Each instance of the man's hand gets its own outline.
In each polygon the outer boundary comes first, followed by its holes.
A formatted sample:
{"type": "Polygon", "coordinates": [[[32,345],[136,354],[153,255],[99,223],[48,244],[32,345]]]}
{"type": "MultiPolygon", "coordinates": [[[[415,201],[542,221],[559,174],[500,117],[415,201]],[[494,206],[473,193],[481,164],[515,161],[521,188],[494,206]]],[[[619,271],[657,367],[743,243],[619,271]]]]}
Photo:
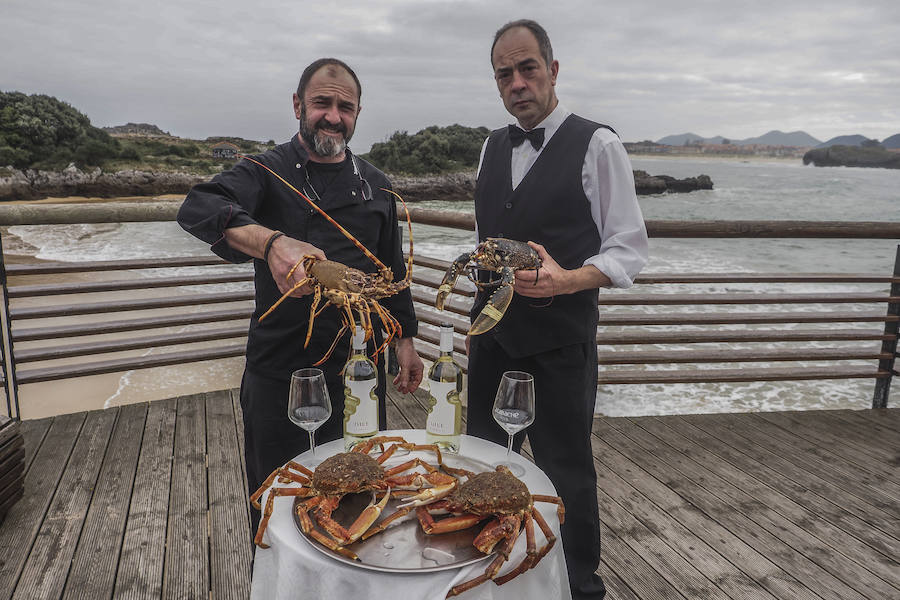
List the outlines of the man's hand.
{"type": "Polygon", "coordinates": [[[542,261],[542,265],[538,271],[530,270],[518,270],[515,274],[515,292],[523,296],[535,298],[545,298],[558,295],[575,293],[584,290],[612,286],[611,281],[608,276],[592,265],[587,265],[574,269],[566,269],[562,267],[553,259],[542,245],[529,241],[528,245],[537,251],[542,261]]]}
{"type": "MultiPolygon", "coordinates": [[[[302,264],[295,269],[289,279],[287,276],[296,264],[302,261],[305,256],[313,256],[321,260],[326,258],[324,252],[311,244],[284,235],[276,239],[271,246],[268,258],[268,264],[280,292],[285,293],[306,277],[306,272],[302,264]]],[[[312,287],[307,283],[293,292],[290,296],[299,297],[312,293],[312,287]]]]}
{"type": "Polygon", "coordinates": [[[545,298],[567,293],[566,286],[569,271],[563,268],[553,259],[542,245],[529,241],[528,245],[536,250],[543,264],[538,271],[520,269],[515,272],[515,292],[523,296],[535,298],[545,298]]]}
{"type": "Polygon", "coordinates": [[[394,378],[393,383],[401,393],[414,393],[422,381],[424,370],[424,365],[417,353],[414,347],[413,338],[402,338],[397,340],[395,350],[400,369],[398,375],[394,378]]]}

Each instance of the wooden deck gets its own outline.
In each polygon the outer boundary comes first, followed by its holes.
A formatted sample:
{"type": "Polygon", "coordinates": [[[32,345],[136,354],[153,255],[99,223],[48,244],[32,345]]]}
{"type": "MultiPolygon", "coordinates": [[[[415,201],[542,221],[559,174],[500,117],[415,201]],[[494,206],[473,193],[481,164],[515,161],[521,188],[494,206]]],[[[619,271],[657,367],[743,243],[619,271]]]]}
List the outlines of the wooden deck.
{"type": "MultiPolygon", "coordinates": [[[[593,441],[603,539],[602,571],[612,600],[779,599],[900,599],[900,409],[595,419],[593,441]]],[[[67,598],[247,598],[251,563],[240,444],[240,415],[232,392],[218,392],[119,408],[23,422],[27,471],[24,496],[0,526],[0,598],[44,599],[67,598]]],[[[422,427],[425,422],[424,398],[392,394],[388,409],[388,428],[422,427]]]]}

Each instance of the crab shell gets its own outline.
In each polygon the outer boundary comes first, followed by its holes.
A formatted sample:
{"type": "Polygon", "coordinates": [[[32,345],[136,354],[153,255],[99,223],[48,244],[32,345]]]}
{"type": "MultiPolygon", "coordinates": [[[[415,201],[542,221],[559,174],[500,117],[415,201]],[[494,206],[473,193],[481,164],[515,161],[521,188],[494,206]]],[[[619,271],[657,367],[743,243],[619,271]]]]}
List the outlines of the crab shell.
{"type": "Polygon", "coordinates": [[[324,460],[315,470],[311,479],[312,487],[321,493],[327,495],[345,494],[382,489],[384,480],[384,470],[381,464],[367,454],[356,452],[348,452],[335,455],[324,460]]]}
{"type": "Polygon", "coordinates": [[[469,513],[481,516],[521,514],[532,505],[531,495],[526,485],[521,481],[508,473],[498,472],[482,472],[473,476],[455,490],[448,498],[448,507],[450,511],[455,513],[460,512],[469,513]]]}

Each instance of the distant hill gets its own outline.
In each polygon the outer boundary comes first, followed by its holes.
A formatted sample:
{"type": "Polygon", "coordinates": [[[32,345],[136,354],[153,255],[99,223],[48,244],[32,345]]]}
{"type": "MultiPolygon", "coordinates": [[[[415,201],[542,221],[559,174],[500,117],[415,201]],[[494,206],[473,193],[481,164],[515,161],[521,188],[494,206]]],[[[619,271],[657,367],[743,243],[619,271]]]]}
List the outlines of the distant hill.
{"type": "Polygon", "coordinates": [[[864,136],[858,134],[854,135],[848,135],[838,136],[831,139],[816,146],[818,148],[826,148],[837,145],[848,146],[859,146],[868,139],[864,136]]]}
{"type": "Polygon", "coordinates": [[[738,145],[746,145],[753,144],[777,146],[789,146],[812,147],[817,145],[821,142],[805,132],[801,131],[786,133],[777,130],[773,130],[761,136],[744,139],[727,138],[720,135],[706,138],[693,133],[689,133],[667,136],[657,141],[657,143],[674,146],[679,146],[692,143],[713,144],[719,144],[728,143],[738,145]]]}
{"type": "Polygon", "coordinates": [[[685,145],[686,143],[701,142],[705,142],[706,138],[692,133],[683,133],[685,134],[670,135],[657,140],[657,143],[666,145],[677,146],[685,145]]]}
{"type": "Polygon", "coordinates": [[[156,136],[164,136],[171,137],[171,134],[162,130],[156,125],[144,123],[128,123],[124,125],[105,127],[101,129],[112,135],[133,135],[156,136]]]}
{"type": "Polygon", "coordinates": [[[776,130],[772,130],[761,136],[742,140],[732,140],[732,143],[739,145],[746,145],[753,144],[779,146],[789,146],[814,147],[821,142],[803,131],[796,131],[787,133],[776,130]]]}
{"type": "Polygon", "coordinates": [[[900,148],[900,133],[891,136],[887,138],[882,141],[882,146],[887,149],[896,149],[900,148]]]}

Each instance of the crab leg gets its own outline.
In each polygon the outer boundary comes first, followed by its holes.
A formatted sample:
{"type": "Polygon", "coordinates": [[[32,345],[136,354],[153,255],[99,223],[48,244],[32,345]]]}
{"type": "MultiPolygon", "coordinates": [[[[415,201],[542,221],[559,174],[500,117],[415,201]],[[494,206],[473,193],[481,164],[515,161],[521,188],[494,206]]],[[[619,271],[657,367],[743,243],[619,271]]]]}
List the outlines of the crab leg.
{"type": "Polygon", "coordinates": [[[389,488],[380,502],[376,503],[374,492],[372,502],[366,507],[349,528],[350,535],[346,543],[348,544],[356,541],[372,526],[381,514],[390,497],[390,488],[389,488]]]}
{"type": "Polygon", "coordinates": [[[533,522],[530,513],[526,512],[524,516],[527,545],[526,555],[517,567],[500,577],[496,577],[492,580],[498,585],[501,585],[509,581],[532,567],[537,560],[537,556],[533,522]]]}
{"type": "Polygon", "coordinates": [[[422,528],[426,534],[440,534],[463,530],[473,526],[487,517],[473,514],[466,514],[448,517],[435,522],[429,511],[430,506],[420,506],[416,508],[416,514],[422,528]]]}
{"type": "Polygon", "coordinates": [[[274,500],[276,496],[303,496],[308,494],[308,488],[295,487],[293,488],[273,488],[268,497],[266,503],[262,518],[261,518],[257,532],[254,538],[254,543],[261,548],[267,548],[270,547],[262,542],[263,535],[274,508],[274,500]]]}
{"type": "Polygon", "coordinates": [[[293,461],[289,461],[285,466],[274,470],[250,498],[250,502],[254,508],[260,509],[259,499],[264,492],[274,484],[276,477],[283,477],[290,481],[294,481],[301,484],[309,483],[309,479],[305,477],[312,477],[312,472],[305,467],[293,461]],[[299,475],[292,473],[289,469],[299,471],[304,475],[299,475]]]}
{"type": "Polygon", "coordinates": [[[549,551],[555,544],[556,538],[546,521],[538,510],[533,510],[533,517],[544,535],[547,542],[540,550],[531,564],[530,568],[537,564],[549,551]]]}
{"type": "Polygon", "coordinates": [[[540,501],[549,503],[553,503],[557,505],[557,512],[559,523],[563,524],[565,520],[565,510],[563,502],[561,498],[552,496],[542,495],[532,495],[532,501],[540,501]]]}
{"type": "Polygon", "coordinates": [[[481,584],[489,580],[493,579],[503,564],[508,558],[509,553],[518,536],[518,530],[514,535],[510,535],[498,552],[498,556],[492,561],[483,574],[469,581],[458,585],[452,588],[446,597],[448,598],[460,594],[481,584]]]}

